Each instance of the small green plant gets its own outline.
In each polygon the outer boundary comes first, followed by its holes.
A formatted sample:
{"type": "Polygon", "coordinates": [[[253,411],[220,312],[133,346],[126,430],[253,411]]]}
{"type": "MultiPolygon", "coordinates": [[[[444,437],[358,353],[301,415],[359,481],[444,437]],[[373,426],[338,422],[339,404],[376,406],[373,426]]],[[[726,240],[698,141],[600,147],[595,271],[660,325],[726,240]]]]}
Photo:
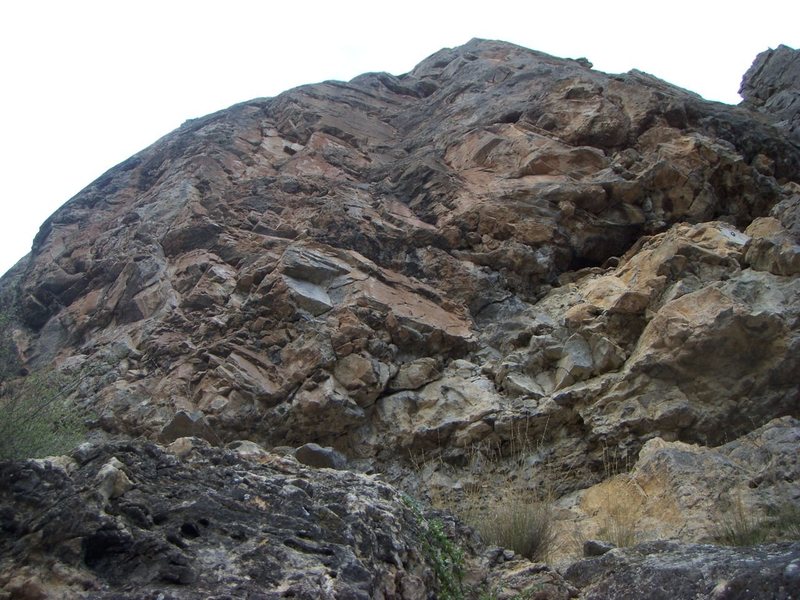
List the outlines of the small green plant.
{"type": "Polygon", "coordinates": [[[63,453],[70,450],[84,439],[85,432],[80,415],[73,403],[67,399],[72,388],[62,375],[52,372],[39,372],[16,382],[3,382],[4,393],[0,400],[0,459],[15,459],[36,458],[63,453]]]}
{"type": "Polygon", "coordinates": [[[421,528],[423,537],[422,544],[423,552],[433,568],[438,587],[437,599],[442,600],[465,600],[465,592],[463,583],[464,571],[464,553],[460,546],[448,537],[445,531],[443,522],[439,519],[427,519],[423,514],[417,503],[408,496],[403,496],[404,503],[413,511],[421,528]]]}

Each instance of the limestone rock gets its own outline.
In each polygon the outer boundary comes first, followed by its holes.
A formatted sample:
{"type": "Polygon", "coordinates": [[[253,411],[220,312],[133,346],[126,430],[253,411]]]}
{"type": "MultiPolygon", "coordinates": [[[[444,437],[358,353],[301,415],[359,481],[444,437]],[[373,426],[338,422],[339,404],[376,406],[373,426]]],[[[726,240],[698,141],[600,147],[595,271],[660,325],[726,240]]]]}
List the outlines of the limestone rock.
{"type": "Polygon", "coordinates": [[[112,457],[98,472],[96,477],[99,493],[106,501],[120,497],[134,486],[123,469],[123,464],[116,457],[112,457]]]}
{"type": "MultiPolygon", "coordinates": [[[[381,473],[424,497],[454,498],[455,507],[476,490],[485,502],[498,500],[489,492],[555,490],[563,511],[590,528],[592,516],[579,505],[603,491],[625,494],[633,477],[642,489],[678,491],[678,499],[633,512],[644,523],[661,510],[661,532],[703,537],[710,509],[698,498],[697,464],[718,468],[708,485],[730,485],[750,508],[762,510],[792,487],[771,483],[761,457],[723,448],[791,429],[774,418],[797,418],[800,389],[800,147],[796,142],[796,52],[783,47],[760,56],[745,78],[741,107],[712,103],[640,71],[611,76],[592,69],[588,61],[561,59],[502,42],[477,39],[436,53],[402,76],[371,72],[347,82],[324,82],[243,103],[185,124],[96,180],[45,221],[27,258],[0,281],[0,297],[11,318],[0,320],[2,402],[30,375],[50,368],[73,379],[65,394],[88,418],[94,439],[140,437],[172,442],[163,464],[178,470],[178,458],[211,471],[214,490],[223,490],[221,466],[250,461],[240,477],[257,487],[270,478],[263,469],[300,473],[296,460],[263,449],[303,446],[332,464],[381,473]],[[636,464],[628,478],[609,477],[636,464]],[[669,511],[680,505],[689,522],[669,511]],[[748,472],[747,491],[737,476],[748,472]]],[[[206,530],[186,505],[188,539],[133,505],[150,489],[132,463],[114,453],[125,467],[109,467],[102,483],[103,515],[87,507],[89,550],[73,550],[105,576],[141,533],[157,569],[139,553],[129,563],[146,586],[155,568],[177,585],[203,585],[218,564],[232,564],[231,577],[307,597],[362,595],[371,586],[393,596],[422,597],[432,588],[422,561],[397,549],[360,563],[347,548],[369,548],[387,522],[343,526],[361,504],[328,515],[306,484],[281,480],[260,496],[235,483],[236,501],[285,505],[303,518],[312,506],[317,526],[298,521],[270,543],[284,554],[263,556],[256,529],[228,527],[247,558],[226,559],[232,549],[188,552],[206,530]],[[285,563],[311,583],[278,583],[285,563]],[[349,565],[333,577],[313,556],[349,565]],[[127,526],[128,517],[139,523],[158,540],[127,526]],[[317,539],[330,524],[331,544],[317,539]]],[[[519,563],[497,580],[508,596],[523,593],[536,568],[519,563]]],[[[24,568],[0,583],[8,589],[50,589],[24,568]]],[[[553,572],[540,572],[556,596],[575,591],[553,572]]],[[[360,485],[359,475],[320,470],[313,476],[360,485]]],[[[96,575],[67,584],[90,590],[96,575]]]]}
{"type": "Polygon", "coordinates": [[[800,273],[800,245],[788,231],[781,224],[779,220],[772,217],[762,217],[753,221],[745,232],[751,239],[745,258],[750,267],[756,270],[768,271],[776,275],[791,276],[800,273]]]}
{"type": "MultiPolygon", "coordinates": [[[[12,333],[29,367],[70,359],[78,353],[105,373],[87,378],[81,398],[100,415],[98,423],[108,431],[158,436],[157,423],[200,411],[218,440],[189,426],[170,437],[201,435],[216,443],[245,437],[269,446],[315,441],[353,456],[436,436],[469,444],[490,435],[503,438],[505,426],[531,411],[562,423],[577,423],[577,409],[598,436],[615,429],[601,422],[618,404],[581,392],[581,402],[566,401],[581,385],[587,390],[608,385],[598,379],[628,372],[644,325],[666,302],[736,274],[747,263],[741,229],[789,197],[791,181],[800,170],[800,152],[757,118],[711,103],[637,71],[615,77],[563,60],[504,43],[475,40],[427,59],[407,75],[367,74],[348,83],[325,83],[254,101],[190,122],[94,182],[44,223],[29,262],[19,275],[19,303],[24,321],[12,333]],[[476,365],[487,364],[483,391],[493,400],[466,418],[418,424],[410,439],[403,427],[391,436],[386,419],[389,394],[413,391],[438,410],[422,409],[425,416],[448,414],[453,394],[435,383],[450,362],[466,357],[476,365]],[[566,272],[616,259],[620,267],[562,285],[566,272]],[[561,417],[552,410],[505,403],[506,396],[524,403],[571,405],[561,417]],[[122,360],[111,350],[123,338],[128,351],[122,360]],[[499,433],[492,412],[502,407],[499,433]]],[[[793,269],[782,241],[751,242],[753,265],[777,253],[780,273],[793,269]]],[[[693,409],[673,408],[656,423],[685,427],[693,409]]]]}
{"type": "Polygon", "coordinates": [[[426,357],[404,364],[400,366],[397,373],[389,383],[388,389],[395,391],[406,390],[415,390],[430,382],[435,380],[439,375],[439,368],[436,360],[431,357],[426,357]]]}
{"type": "Polygon", "coordinates": [[[750,524],[766,523],[777,514],[796,506],[800,497],[800,462],[796,451],[800,438],[800,421],[789,417],[774,420],[738,439],[714,448],[654,438],[645,444],[630,472],[610,479],[560,500],[559,505],[572,511],[570,522],[586,536],[614,535],[613,526],[624,527],[634,533],[637,540],[678,539],[697,542],[712,541],[723,533],[725,524],[743,513],[750,524]]]}

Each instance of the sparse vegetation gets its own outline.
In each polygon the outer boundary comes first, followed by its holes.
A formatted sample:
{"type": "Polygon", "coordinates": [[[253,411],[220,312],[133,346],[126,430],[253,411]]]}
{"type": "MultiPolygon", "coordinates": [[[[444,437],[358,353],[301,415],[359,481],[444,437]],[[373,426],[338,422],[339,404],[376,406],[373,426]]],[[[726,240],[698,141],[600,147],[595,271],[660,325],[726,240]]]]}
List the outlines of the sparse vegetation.
{"type": "Polygon", "coordinates": [[[768,531],[762,520],[754,517],[745,507],[741,499],[737,499],[728,510],[723,513],[716,524],[712,536],[715,542],[722,545],[737,546],[750,546],[765,542],[768,535],[768,531]]]}
{"type": "Polygon", "coordinates": [[[445,531],[443,522],[438,519],[427,519],[423,514],[417,503],[408,496],[404,496],[403,501],[414,513],[421,527],[423,538],[422,549],[432,566],[437,581],[438,589],[437,597],[441,600],[465,600],[465,592],[463,583],[464,571],[464,552],[455,542],[448,537],[445,531]]]}
{"type": "Polygon", "coordinates": [[[800,507],[787,503],[779,506],[770,511],[764,516],[759,516],[745,506],[741,499],[737,498],[732,504],[730,509],[721,514],[713,530],[712,538],[715,543],[732,546],[750,546],[783,539],[800,539],[800,507]]]}
{"type": "Polygon", "coordinates": [[[641,516],[643,504],[643,499],[640,492],[632,481],[626,475],[618,475],[600,484],[600,490],[603,497],[602,501],[600,522],[601,526],[598,537],[619,547],[630,547],[639,541],[637,534],[637,522],[641,516]]]}
{"type": "Polygon", "coordinates": [[[80,380],[80,376],[68,377],[63,373],[53,370],[43,370],[30,374],[20,371],[12,334],[14,301],[5,295],[2,299],[6,309],[0,313],[0,401],[0,459],[13,459],[36,458],[62,453],[71,449],[86,436],[80,413],[68,398],[80,380]]]}
{"type": "Polygon", "coordinates": [[[31,374],[19,382],[5,382],[4,396],[0,398],[0,459],[13,459],[36,458],[62,453],[71,449],[85,438],[85,432],[80,415],[73,403],[67,397],[71,387],[64,376],[54,372],[31,374]]]}
{"type": "Polygon", "coordinates": [[[542,447],[547,427],[533,435],[526,424],[513,429],[507,439],[476,443],[464,449],[459,462],[448,462],[441,458],[411,457],[412,464],[423,479],[435,479],[437,473],[450,477],[458,477],[459,487],[450,489],[432,488],[428,490],[433,505],[452,512],[477,531],[485,543],[513,550],[517,554],[535,561],[547,561],[555,545],[557,535],[551,501],[558,495],[563,478],[551,472],[544,463],[542,447]],[[488,468],[497,479],[489,487],[484,477],[488,468]]]}
{"type": "Polygon", "coordinates": [[[3,383],[16,375],[19,368],[18,361],[12,334],[13,310],[14,302],[13,295],[4,290],[0,292],[0,304],[3,308],[0,312],[0,389],[3,383]]]}
{"type": "Polygon", "coordinates": [[[545,500],[538,500],[528,495],[512,490],[486,510],[473,512],[466,521],[479,532],[486,543],[510,549],[516,553],[535,561],[545,560],[555,540],[555,532],[551,504],[545,500]]]}
{"type": "Polygon", "coordinates": [[[777,532],[779,538],[791,540],[800,540],[800,505],[796,503],[786,502],[775,509],[770,514],[771,518],[770,520],[772,528],[777,532]]]}

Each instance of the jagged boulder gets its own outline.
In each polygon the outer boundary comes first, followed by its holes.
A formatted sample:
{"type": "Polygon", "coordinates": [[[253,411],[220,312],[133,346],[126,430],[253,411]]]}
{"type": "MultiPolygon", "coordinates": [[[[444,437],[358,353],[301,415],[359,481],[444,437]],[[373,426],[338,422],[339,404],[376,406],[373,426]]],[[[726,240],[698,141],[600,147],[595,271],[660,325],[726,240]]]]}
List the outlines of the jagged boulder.
{"type": "Polygon", "coordinates": [[[743,99],[743,105],[757,109],[766,114],[796,142],[800,142],[800,51],[782,44],[774,49],[769,49],[759,54],[743,77],[739,92],[743,99]]]}
{"type": "Polygon", "coordinates": [[[437,586],[421,544],[422,524],[396,490],[374,478],[345,471],[309,469],[292,460],[264,453],[251,462],[235,452],[213,449],[197,438],[179,457],[153,444],[133,443],[80,447],[68,461],[44,460],[0,463],[3,485],[0,491],[0,593],[6,598],[196,598],[201,597],[320,598],[425,598],[437,586]]]}

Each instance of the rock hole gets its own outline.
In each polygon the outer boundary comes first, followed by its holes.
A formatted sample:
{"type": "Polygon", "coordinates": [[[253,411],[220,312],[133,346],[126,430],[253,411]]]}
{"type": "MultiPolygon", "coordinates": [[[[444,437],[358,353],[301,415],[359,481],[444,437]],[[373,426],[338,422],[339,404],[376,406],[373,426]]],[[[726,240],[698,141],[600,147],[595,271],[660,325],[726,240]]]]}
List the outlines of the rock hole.
{"type": "Polygon", "coordinates": [[[194,539],[200,536],[200,531],[198,527],[195,523],[190,522],[186,522],[182,524],[180,530],[182,535],[187,538],[194,539]]]}
{"type": "Polygon", "coordinates": [[[522,111],[513,111],[508,113],[507,113],[499,118],[498,123],[503,123],[510,124],[518,122],[522,114],[522,111]]]}
{"type": "Polygon", "coordinates": [[[112,556],[122,554],[125,549],[125,541],[118,530],[99,530],[92,535],[84,539],[82,543],[82,548],[84,557],[84,561],[87,567],[94,569],[98,568],[112,556]]]}

